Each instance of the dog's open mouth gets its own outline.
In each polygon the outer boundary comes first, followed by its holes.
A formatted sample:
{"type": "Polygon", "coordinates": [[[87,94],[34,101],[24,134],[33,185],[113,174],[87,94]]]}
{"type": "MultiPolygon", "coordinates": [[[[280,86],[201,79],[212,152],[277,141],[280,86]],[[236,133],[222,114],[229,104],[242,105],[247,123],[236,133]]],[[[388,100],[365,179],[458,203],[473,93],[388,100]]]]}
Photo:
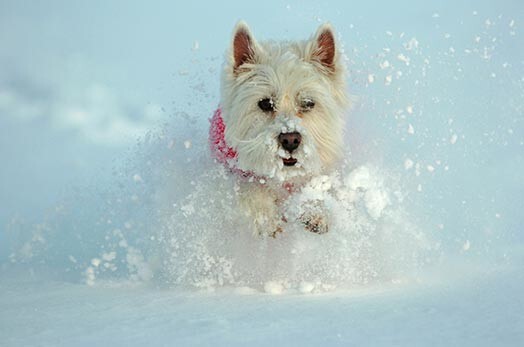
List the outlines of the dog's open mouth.
{"type": "Polygon", "coordinates": [[[283,161],[284,166],[293,166],[297,163],[297,159],[291,157],[289,158],[284,158],[282,159],[283,161]]]}

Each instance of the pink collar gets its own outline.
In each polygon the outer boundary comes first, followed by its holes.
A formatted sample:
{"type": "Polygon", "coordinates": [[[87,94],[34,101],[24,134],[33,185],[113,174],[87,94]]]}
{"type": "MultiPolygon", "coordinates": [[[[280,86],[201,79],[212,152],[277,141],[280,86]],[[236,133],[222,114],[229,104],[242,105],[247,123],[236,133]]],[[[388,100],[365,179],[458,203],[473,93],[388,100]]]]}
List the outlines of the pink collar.
{"type": "Polygon", "coordinates": [[[244,178],[254,178],[258,177],[254,173],[237,168],[238,155],[236,151],[225,142],[225,131],[226,127],[221,114],[221,108],[219,107],[214,113],[213,117],[210,119],[209,142],[212,156],[219,162],[223,164],[233,172],[244,178]]]}
{"type": "MultiPolygon", "coordinates": [[[[253,173],[254,172],[241,170],[237,166],[238,155],[236,151],[225,142],[225,131],[226,127],[221,114],[221,108],[219,107],[214,113],[212,118],[210,119],[209,142],[212,156],[220,163],[221,163],[232,172],[245,179],[253,180],[254,179],[262,182],[264,178],[253,173]]],[[[291,193],[297,189],[296,188],[293,183],[287,182],[281,186],[289,193],[291,193]]]]}

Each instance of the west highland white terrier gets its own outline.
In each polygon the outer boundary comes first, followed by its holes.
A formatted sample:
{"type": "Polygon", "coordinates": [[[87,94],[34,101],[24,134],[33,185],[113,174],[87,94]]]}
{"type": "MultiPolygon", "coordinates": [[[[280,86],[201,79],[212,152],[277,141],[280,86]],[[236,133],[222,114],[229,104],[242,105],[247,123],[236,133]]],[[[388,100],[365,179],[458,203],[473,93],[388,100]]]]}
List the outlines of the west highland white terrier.
{"type": "MultiPolygon", "coordinates": [[[[312,37],[306,41],[260,42],[256,41],[246,23],[241,21],[235,27],[221,82],[221,103],[211,120],[210,137],[211,151],[216,160],[226,165],[238,178],[238,189],[239,205],[254,222],[255,233],[274,236],[283,231],[288,220],[284,208],[288,200],[313,178],[326,174],[341,160],[343,152],[344,115],[347,105],[345,81],[345,69],[332,27],[328,24],[321,25],[312,37]]],[[[329,225],[328,214],[321,200],[307,202],[297,220],[309,231],[320,234],[328,231],[329,225]]]]}

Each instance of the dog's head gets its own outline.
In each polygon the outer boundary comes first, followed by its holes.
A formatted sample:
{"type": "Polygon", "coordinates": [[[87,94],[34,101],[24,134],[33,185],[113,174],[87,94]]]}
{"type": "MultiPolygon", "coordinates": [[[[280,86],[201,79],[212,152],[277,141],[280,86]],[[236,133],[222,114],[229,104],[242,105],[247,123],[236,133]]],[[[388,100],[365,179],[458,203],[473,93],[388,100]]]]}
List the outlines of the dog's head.
{"type": "Polygon", "coordinates": [[[320,173],[340,159],[342,153],[344,124],[343,117],[346,104],[345,71],[331,26],[327,24],[321,25],[310,40],[297,42],[257,42],[244,21],[235,26],[231,47],[222,77],[222,111],[226,127],[225,140],[238,154],[238,168],[262,176],[286,181],[298,176],[306,176],[320,173]]]}

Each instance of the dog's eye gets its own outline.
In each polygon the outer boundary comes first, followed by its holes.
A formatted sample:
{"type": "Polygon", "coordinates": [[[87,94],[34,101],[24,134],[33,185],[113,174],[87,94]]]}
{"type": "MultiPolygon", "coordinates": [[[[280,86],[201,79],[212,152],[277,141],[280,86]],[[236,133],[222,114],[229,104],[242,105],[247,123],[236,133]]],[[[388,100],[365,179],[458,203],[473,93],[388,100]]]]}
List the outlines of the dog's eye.
{"type": "Polygon", "coordinates": [[[276,109],[275,108],[274,102],[272,98],[266,98],[259,100],[258,105],[261,110],[265,112],[272,112],[276,109]]]}
{"type": "Polygon", "coordinates": [[[315,103],[312,99],[306,98],[301,101],[301,106],[300,104],[302,111],[308,112],[309,111],[314,108],[315,104],[315,103]]]}

